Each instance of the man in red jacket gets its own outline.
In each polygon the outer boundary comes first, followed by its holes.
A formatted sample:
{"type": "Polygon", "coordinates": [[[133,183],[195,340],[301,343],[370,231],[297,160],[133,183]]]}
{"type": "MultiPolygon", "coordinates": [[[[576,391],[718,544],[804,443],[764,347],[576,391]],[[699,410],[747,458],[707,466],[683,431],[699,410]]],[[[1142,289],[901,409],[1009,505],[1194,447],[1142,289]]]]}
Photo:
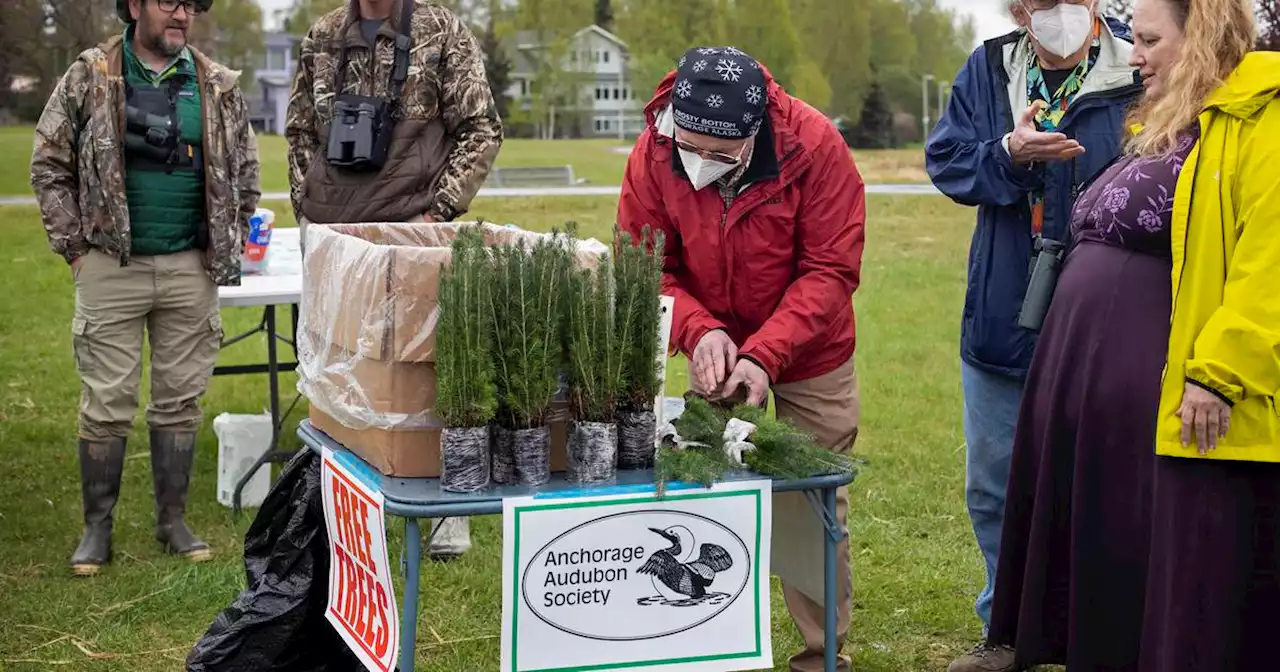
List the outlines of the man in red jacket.
{"type": "MultiPolygon", "coordinates": [[[[621,228],[638,237],[645,226],[665,234],[663,292],[675,297],[672,345],[689,356],[693,391],[717,400],[745,391],[748,403],[763,404],[772,389],[778,416],[787,418],[833,452],[848,453],[858,433],[859,401],[854,363],[855,329],[851,297],[859,283],[865,216],[864,186],[849,151],[833,124],[820,112],[786,93],[759,62],[732,46],[691,48],[661,83],[645,111],[647,125],[630,156],[623,181],[618,218],[621,228]]],[[[790,659],[792,671],[821,670],[823,659],[822,528],[802,495],[787,492],[774,497],[773,570],[782,578],[787,606],[805,642],[805,650],[790,659]]],[[[843,642],[848,629],[852,598],[847,544],[840,545],[838,641],[843,642]]],[[[842,489],[838,497],[840,521],[846,517],[847,493],[842,489]]],[[[849,660],[841,656],[840,669],[849,669],[849,660]]]]}

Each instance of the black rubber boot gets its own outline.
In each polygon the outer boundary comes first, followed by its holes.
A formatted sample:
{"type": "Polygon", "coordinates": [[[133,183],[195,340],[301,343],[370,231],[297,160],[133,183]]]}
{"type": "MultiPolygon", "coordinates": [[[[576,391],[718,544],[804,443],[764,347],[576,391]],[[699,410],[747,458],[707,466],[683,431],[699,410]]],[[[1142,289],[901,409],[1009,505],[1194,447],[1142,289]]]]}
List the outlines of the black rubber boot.
{"type": "Polygon", "coordinates": [[[150,434],[151,444],[151,460],[155,494],[156,538],[169,553],[183,556],[195,562],[211,559],[212,553],[208,545],[191,532],[184,520],[189,482],[194,456],[196,434],[156,430],[152,430],[150,434]]]}
{"type": "Polygon", "coordinates": [[[118,501],[126,447],[126,439],[117,439],[109,441],[89,441],[81,439],[79,443],[79,457],[81,476],[84,527],[81,540],[74,552],[70,562],[73,573],[78,576],[95,576],[111,559],[111,539],[114,507],[118,501]]]}

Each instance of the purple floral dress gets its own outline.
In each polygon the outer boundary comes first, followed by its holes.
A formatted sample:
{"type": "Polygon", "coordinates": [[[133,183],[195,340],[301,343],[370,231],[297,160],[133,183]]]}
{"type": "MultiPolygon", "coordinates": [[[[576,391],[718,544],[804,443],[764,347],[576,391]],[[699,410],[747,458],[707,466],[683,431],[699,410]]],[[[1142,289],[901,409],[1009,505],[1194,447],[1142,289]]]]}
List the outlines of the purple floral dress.
{"type": "Polygon", "coordinates": [[[1155,468],[1154,444],[1161,378],[1168,341],[1171,295],[1170,231],[1176,182],[1196,138],[1189,134],[1171,155],[1153,158],[1123,157],[1108,168],[1079,196],[1073,210],[1073,243],[1036,346],[1026,385],[1014,442],[990,632],[991,643],[1013,645],[1021,665],[1058,664],[1081,670],[1136,670],[1138,666],[1151,542],[1151,501],[1155,468]]]}
{"type": "Polygon", "coordinates": [[[1184,135],[1175,151],[1164,157],[1123,157],[1106,169],[1078,199],[1074,207],[1071,231],[1076,243],[1086,241],[1102,243],[1164,257],[1170,256],[1170,232],[1175,188],[1178,176],[1196,139],[1195,135],[1189,133],[1184,135]]]}

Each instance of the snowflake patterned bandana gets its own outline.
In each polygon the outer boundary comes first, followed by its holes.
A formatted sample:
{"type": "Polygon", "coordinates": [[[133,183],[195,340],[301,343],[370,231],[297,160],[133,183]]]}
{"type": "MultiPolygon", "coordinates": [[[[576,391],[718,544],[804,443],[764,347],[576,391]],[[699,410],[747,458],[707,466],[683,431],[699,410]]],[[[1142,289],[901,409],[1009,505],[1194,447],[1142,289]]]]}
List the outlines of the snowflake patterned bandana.
{"type": "Polygon", "coordinates": [[[755,59],[734,47],[701,47],[690,49],[680,58],[672,101],[674,123],[686,131],[702,135],[732,139],[743,139],[753,136],[759,128],[766,103],[764,72],[755,59]]]}

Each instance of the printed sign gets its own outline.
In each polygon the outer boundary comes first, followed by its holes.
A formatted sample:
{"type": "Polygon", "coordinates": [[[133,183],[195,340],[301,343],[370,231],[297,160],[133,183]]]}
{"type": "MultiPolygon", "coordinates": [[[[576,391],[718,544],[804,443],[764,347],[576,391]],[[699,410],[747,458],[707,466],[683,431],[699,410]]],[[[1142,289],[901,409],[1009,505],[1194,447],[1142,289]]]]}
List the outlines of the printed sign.
{"type": "Polygon", "coordinates": [[[771,484],[770,480],[718,484],[709,489],[672,484],[660,499],[650,486],[606,488],[566,496],[544,495],[504,500],[502,672],[564,672],[587,669],[617,669],[724,671],[771,668],[769,566],[771,523],[771,484]]]}
{"type": "Polygon", "coordinates": [[[673,321],[673,316],[675,297],[663,294],[660,298],[660,348],[657,353],[656,362],[659,373],[657,386],[658,392],[654,402],[654,407],[656,423],[654,441],[657,448],[662,428],[666,422],[664,409],[666,369],[673,321]]]}
{"type": "Polygon", "coordinates": [[[349,454],[326,451],[322,455],[321,487],[330,551],[329,596],[326,618],[369,671],[388,672],[394,669],[399,643],[399,622],[387,553],[383,494],[349,454]]]}

